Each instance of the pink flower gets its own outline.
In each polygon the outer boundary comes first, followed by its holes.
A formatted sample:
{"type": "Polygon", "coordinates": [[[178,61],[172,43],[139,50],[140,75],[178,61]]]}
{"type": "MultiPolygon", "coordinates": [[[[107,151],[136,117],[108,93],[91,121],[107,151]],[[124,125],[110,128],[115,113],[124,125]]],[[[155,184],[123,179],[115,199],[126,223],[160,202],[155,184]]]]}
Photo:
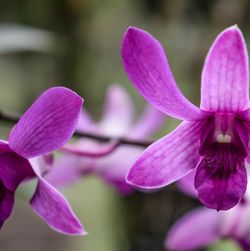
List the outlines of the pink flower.
{"type": "Polygon", "coordinates": [[[56,87],[49,89],[42,94],[24,114],[16,125],[11,131],[8,142],[4,141],[0,141],[0,227],[11,214],[14,203],[14,195],[17,188],[24,180],[30,179],[36,177],[38,181],[36,190],[30,202],[32,209],[42,218],[47,222],[49,226],[57,231],[68,234],[85,234],[84,229],[75,215],[72,211],[70,205],[61,193],[57,190],[43,178],[37,164],[38,157],[57,149],[66,143],[72,135],[76,127],[83,101],[77,94],[66,88],[62,87],[56,87]]]}
{"type": "Polygon", "coordinates": [[[178,119],[185,120],[173,132],[149,146],[137,160],[128,173],[127,180],[129,184],[145,189],[154,189],[163,187],[185,176],[192,170],[196,169],[195,179],[194,183],[200,199],[207,207],[219,210],[228,210],[237,204],[244,194],[247,186],[247,175],[244,163],[249,152],[248,148],[250,115],[248,90],[249,86],[249,80],[248,57],[245,42],[240,30],[236,25],[223,31],[215,40],[206,58],[202,73],[201,104],[199,108],[188,101],[177,87],[163,50],[159,42],[146,32],[136,28],[129,28],[124,37],[122,45],[122,57],[125,68],[130,80],[145,99],[161,111],[178,119]]]}
{"type": "MultiPolygon", "coordinates": [[[[220,239],[233,239],[243,250],[248,251],[250,250],[250,226],[249,222],[250,214],[250,187],[249,185],[243,200],[236,206],[228,211],[216,212],[213,210],[205,208],[198,208],[189,212],[178,220],[169,231],[166,238],[165,244],[166,250],[175,250],[182,251],[194,250],[213,243],[220,239]]],[[[180,180],[178,184],[182,191],[194,197],[198,197],[193,185],[195,172],[193,172],[180,180]]]]}
{"type": "MultiPolygon", "coordinates": [[[[127,194],[132,192],[132,187],[125,182],[125,176],[128,170],[136,158],[144,150],[140,147],[136,146],[120,145],[114,149],[116,145],[116,141],[108,143],[102,143],[91,140],[81,139],[75,143],[64,147],[64,156],[55,161],[54,165],[46,179],[56,186],[62,186],[67,185],[89,174],[96,174],[102,177],[105,181],[114,186],[117,190],[123,194],[127,194]]],[[[134,109],[132,101],[126,91],[120,85],[111,85],[108,90],[104,106],[104,111],[100,122],[94,122],[90,117],[86,111],[82,111],[79,121],[78,127],[78,131],[93,133],[98,135],[109,136],[114,138],[125,137],[132,139],[144,139],[152,134],[162,125],[164,116],[161,112],[149,106],[145,110],[142,116],[136,121],[134,121],[134,109]]]]}

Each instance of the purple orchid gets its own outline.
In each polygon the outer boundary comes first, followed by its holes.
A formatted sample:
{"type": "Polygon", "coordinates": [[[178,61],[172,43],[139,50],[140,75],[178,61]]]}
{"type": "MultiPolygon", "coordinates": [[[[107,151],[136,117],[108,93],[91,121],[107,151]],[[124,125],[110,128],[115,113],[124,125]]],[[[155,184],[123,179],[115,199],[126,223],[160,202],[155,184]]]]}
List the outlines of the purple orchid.
{"type": "MultiPolygon", "coordinates": [[[[245,195],[239,204],[233,208],[227,211],[217,212],[213,210],[205,208],[198,208],[189,212],[178,220],[169,231],[165,243],[166,250],[179,250],[177,251],[185,250],[185,251],[198,249],[199,248],[211,244],[220,239],[232,239],[245,251],[250,251],[250,225],[249,221],[250,215],[250,187],[249,184],[245,195]]],[[[180,180],[178,184],[182,191],[196,198],[198,197],[195,189],[193,183],[195,175],[195,171],[180,180]]]]}
{"type": "Polygon", "coordinates": [[[163,49],[158,41],[145,31],[135,28],[129,28],[124,36],[122,46],[122,58],[128,77],[144,98],[158,109],[163,112],[178,119],[184,120],[173,132],[149,146],[137,160],[128,173],[127,182],[131,185],[146,189],[154,189],[163,187],[183,177],[196,168],[194,184],[200,199],[207,207],[219,210],[228,210],[237,204],[244,194],[247,186],[247,175],[244,163],[249,153],[248,147],[250,114],[248,88],[249,75],[248,68],[248,55],[244,39],[241,32],[236,25],[223,31],[215,40],[206,58],[202,74],[201,102],[200,109],[186,99],[176,85],[163,49]]]}
{"type": "Polygon", "coordinates": [[[9,141],[0,141],[0,227],[10,215],[14,204],[14,195],[17,188],[23,181],[36,177],[38,180],[37,188],[30,202],[32,209],[42,218],[46,221],[49,226],[57,231],[68,234],[85,234],[84,229],[75,215],[72,211],[70,206],[65,197],[43,178],[37,164],[38,157],[57,149],[66,143],[72,135],[76,127],[80,113],[83,100],[77,94],[66,88],[62,87],[57,87],[46,90],[24,114],[12,130],[9,137],[9,141]]]}
{"type": "MultiPolygon", "coordinates": [[[[102,177],[105,181],[114,186],[117,190],[123,194],[127,194],[132,192],[132,188],[125,181],[125,176],[128,170],[136,158],[144,150],[140,147],[120,145],[118,148],[116,141],[108,143],[93,142],[93,140],[82,139],[73,144],[67,145],[63,148],[64,154],[58,161],[56,160],[53,167],[46,177],[46,179],[56,186],[62,186],[67,185],[83,177],[87,174],[96,174],[102,177]]],[[[118,137],[128,137],[131,139],[144,139],[154,133],[160,126],[164,119],[163,114],[150,106],[146,108],[144,113],[138,121],[133,124],[133,115],[134,107],[129,95],[120,85],[113,85],[108,89],[106,101],[104,105],[104,112],[101,121],[96,123],[92,120],[86,111],[82,111],[79,121],[78,127],[78,131],[93,133],[98,135],[115,137],[114,139],[118,137]]]]}

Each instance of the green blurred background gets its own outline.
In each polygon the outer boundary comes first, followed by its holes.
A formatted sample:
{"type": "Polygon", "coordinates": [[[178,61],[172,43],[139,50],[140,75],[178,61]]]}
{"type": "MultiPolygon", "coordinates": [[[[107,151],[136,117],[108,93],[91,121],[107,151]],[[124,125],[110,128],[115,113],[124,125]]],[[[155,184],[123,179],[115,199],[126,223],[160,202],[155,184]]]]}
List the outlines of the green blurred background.
{"type": "MultiPolygon", "coordinates": [[[[82,95],[85,100],[84,106],[96,120],[100,115],[107,86],[112,83],[118,83],[124,86],[131,94],[136,103],[136,107],[138,114],[145,103],[129,82],[123,70],[120,57],[120,47],[122,35],[128,26],[136,26],[147,30],[160,40],[165,48],[176,80],[185,95],[196,104],[199,105],[200,75],[204,58],[215,36],[223,29],[237,23],[243,31],[247,41],[250,42],[250,1],[244,0],[104,0],[11,0],[0,0],[0,22],[5,26],[0,26],[0,107],[9,110],[23,112],[37,95],[47,88],[56,85],[68,86],[82,95]],[[35,31],[29,28],[41,29],[35,31]],[[10,26],[12,24],[23,26],[10,26]]],[[[168,228],[179,216],[198,204],[180,193],[172,186],[154,194],[145,194],[137,193],[128,197],[121,197],[98,178],[87,177],[72,187],[63,190],[90,235],[83,237],[69,237],[55,233],[33,213],[28,204],[34,184],[24,186],[17,192],[15,209],[12,218],[5,224],[0,234],[0,251],[24,250],[29,251],[51,250],[90,251],[163,251],[163,241],[168,228]]],[[[208,250],[238,250],[232,242],[220,242],[208,250]]],[[[174,128],[177,122],[169,118],[164,128],[155,138],[160,136],[174,128]]],[[[9,128],[8,124],[1,123],[1,137],[6,137],[9,128]]]]}

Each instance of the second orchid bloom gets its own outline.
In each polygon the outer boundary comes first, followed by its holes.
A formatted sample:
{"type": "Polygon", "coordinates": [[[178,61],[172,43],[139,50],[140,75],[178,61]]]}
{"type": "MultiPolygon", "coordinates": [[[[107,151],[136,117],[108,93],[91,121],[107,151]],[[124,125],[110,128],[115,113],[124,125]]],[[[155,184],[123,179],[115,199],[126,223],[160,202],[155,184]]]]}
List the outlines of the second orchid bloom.
{"type": "Polygon", "coordinates": [[[124,37],[122,45],[122,57],[125,68],[130,80],[145,99],[161,111],[178,119],[185,120],[173,132],[149,146],[137,160],[128,173],[127,180],[131,185],[146,189],[155,189],[163,187],[183,177],[196,168],[194,183],[200,200],[208,207],[218,210],[227,210],[235,206],[243,196],[246,190],[247,182],[247,174],[244,162],[248,160],[249,151],[248,146],[250,125],[249,92],[249,81],[248,56],[245,42],[241,32],[236,25],[223,31],[216,39],[208,53],[203,69],[201,83],[201,104],[199,108],[188,101],[177,87],[163,49],[157,40],[145,31],[135,28],[129,28],[124,37]]]}

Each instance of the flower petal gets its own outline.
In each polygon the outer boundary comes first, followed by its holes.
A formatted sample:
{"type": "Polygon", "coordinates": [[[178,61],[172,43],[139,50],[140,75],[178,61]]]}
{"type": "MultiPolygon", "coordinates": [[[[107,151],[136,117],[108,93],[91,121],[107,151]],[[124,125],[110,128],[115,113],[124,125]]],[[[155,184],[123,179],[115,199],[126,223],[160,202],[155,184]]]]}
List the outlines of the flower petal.
{"type": "Polygon", "coordinates": [[[162,112],[179,119],[188,120],[195,120],[203,118],[206,113],[201,111],[198,107],[194,106],[191,102],[186,99],[178,88],[176,84],[163,49],[158,41],[145,31],[132,27],[130,27],[125,34],[122,43],[122,58],[124,66],[130,80],[135,86],[144,98],[162,112]]]}
{"type": "Polygon", "coordinates": [[[55,188],[44,179],[41,175],[41,170],[39,166],[38,158],[34,158],[29,160],[32,167],[38,178],[38,182],[36,190],[30,202],[32,208],[42,219],[46,221],[49,226],[53,229],[59,232],[72,235],[82,235],[87,234],[81,224],[72,210],[66,198],[55,188]]]}
{"type": "Polygon", "coordinates": [[[196,249],[212,243],[217,240],[220,236],[219,230],[220,214],[212,210],[204,208],[200,208],[191,211],[179,219],[170,230],[167,236],[165,243],[165,247],[170,250],[179,250],[177,251],[185,250],[183,251],[196,249]]]}
{"type": "Polygon", "coordinates": [[[82,132],[91,131],[95,131],[96,129],[95,123],[94,122],[90,116],[87,112],[88,111],[82,110],[81,110],[77,126],[77,130],[82,132]]]}
{"type": "Polygon", "coordinates": [[[9,144],[12,150],[24,157],[29,158],[48,153],[58,148],[66,143],[72,135],[76,127],[81,109],[82,103],[82,98],[72,91],[63,87],[55,87],[49,89],[42,94],[25,113],[11,132],[9,139],[9,144]]]}
{"type": "Polygon", "coordinates": [[[4,222],[10,217],[14,204],[14,192],[9,190],[5,188],[3,184],[2,185],[0,181],[0,196],[1,194],[0,201],[0,228],[1,228],[4,222]]]}
{"type": "Polygon", "coordinates": [[[5,148],[6,152],[2,153],[0,151],[0,179],[3,183],[5,187],[9,190],[14,192],[19,184],[25,179],[35,177],[35,174],[31,167],[29,162],[24,158],[20,156],[13,152],[9,149],[9,153],[5,148]]]}
{"type": "Polygon", "coordinates": [[[65,155],[60,158],[54,162],[53,168],[48,172],[44,178],[51,184],[56,187],[61,187],[72,184],[81,178],[83,178],[84,173],[83,165],[87,169],[87,165],[84,165],[83,158],[79,158],[78,156],[70,155],[65,155]]]}
{"type": "Polygon", "coordinates": [[[133,117],[133,104],[130,97],[123,87],[116,85],[111,85],[107,92],[107,96],[105,101],[104,110],[103,116],[99,125],[101,129],[101,132],[113,136],[123,136],[128,130],[131,124],[133,117]]]}
{"type": "Polygon", "coordinates": [[[132,192],[133,188],[127,184],[125,178],[126,174],[133,163],[136,159],[143,151],[141,147],[121,146],[112,153],[108,155],[101,158],[95,159],[94,168],[93,167],[94,172],[100,175],[107,182],[114,186],[117,190],[123,194],[127,194],[132,192]]]}
{"type": "Polygon", "coordinates": [[[180,190],[188,195],[193,197],[196,198],[198,197],[197,191],[194,186],[194,181],[196,170],[193,171],[189,173],[189,174],[185,176],[181,179],[177,181],[177,185],[180,190]]]}
{"type": "Polygon", "coordinates": [[[202,75],[202,87],[201,108],[208,111],[225,112],[234,112],[243,110],[249,107],[249,80],[248,59],[247,48],[242,33],[236,25],[223,31],[217,38],[210,49],[205,62],[202,75]]]}
{"type": "Polygon", "coordinates": [[[166,116],[161,112],[150,105],[147,105],[142,115],[137,122],[131,129],[129,135],[126,135],[129,137],[135,139],[144,139],[147,137],[152,136],[152,134],[156,132],[163,124],[165,120],[166,116]]]}
{"type": "Polygon", "coordinates": [[[182,122],[180,126],[175,130],[173,132],[157,141],[148,147],[137,160],[128,173],[127,178],[127,182],[132,185],[142,188],[149,189],[156,189],[167,185],[183,177],[196,167],[200,157],[199,152],[199,147],[200,131],[203,123],[199,121],[194,122],[182,122]]]}
{"type": "Polygon", "coordinates": [[[76,235],[82,235],[86,234],[86,233],[81,224],[72,210],[68,202],[64,196],[57,190],[51,185],[42,178],[40,176],[38,183],[35,193],[32,198],[30,203],[32,208],[41,218],[45,220],[50,227],[55,230],[62,233],[76,235]]]}
{"type": "Polygon", "coordinates": [[[90,142],[89,147],[87,143],[86,145],[86,140],[84,140],[84,144],[81,144],[83,147],[76,145],[67,144],[63,146],[60,150],[62,152],[73,154],[84,157],[98,158],[103,156],[108,155],[114,151],[115,151],[118,146],[119,148],[119,141],[114,139],[114,140],[107,143],[96,143],[90,142]]]}
{"type": "Polygon", "coordinates": [[[247,182],[247,173],[244,164],[243,160],[237,161],[238,156],[232,155],[235,154],[232,149],[224,150],[222,149],[221,151],[216,153],[212,153],[213,157],[204,157],[201,161],[197,167],[195,178],[195,187],[198,192],[198,196],[201,201],[206,207],[218,210],[227,210],[235,206],[243,196],[246,190],[247,182]]]}

